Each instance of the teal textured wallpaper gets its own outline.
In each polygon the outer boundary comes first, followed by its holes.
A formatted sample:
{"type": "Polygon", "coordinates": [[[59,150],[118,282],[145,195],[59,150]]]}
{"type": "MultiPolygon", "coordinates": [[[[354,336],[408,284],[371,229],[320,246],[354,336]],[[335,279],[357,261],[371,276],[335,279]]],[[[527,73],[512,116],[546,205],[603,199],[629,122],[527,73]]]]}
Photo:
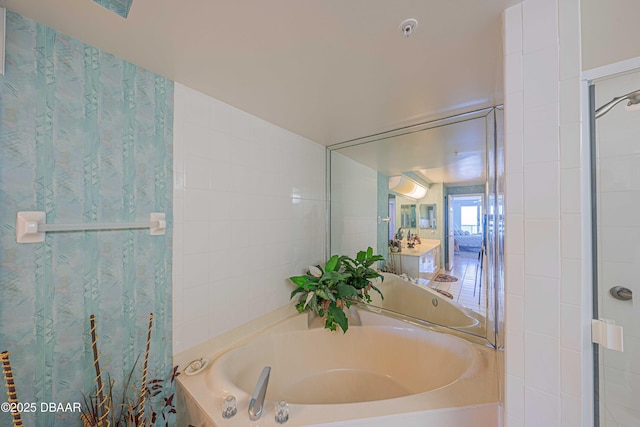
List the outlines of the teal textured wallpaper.
{"type": "MultiPolygon", "coordinates": [[[[155,313],[148,377],[166,379],[172,368],[171,334],[172,162],[173,82],[138,67],[14,13],[7,12],[6,75],[0,77],[0,352],[10,350],[18,396],[22,403],[79,402],[94,390],[88,316],[96,314],[102,367],[118,385],[133,366],[137,356],[144,353],[149,312],[155,313]],[[48,233],[44,244],[16,244],[15,213],[29,210],[45,211],[48,223],[147,221],[150,212],[166,212],[169,227],[165,236],[151,236],[144,230],[48,233]]],[[[22,414],[25,426],[80,426],[79,413],[42,413],[39,406],[34,414],[22,414]]],[[[11,425],[8,414],[0,412],[0,425],[11,425]]],[[[5,396],[4,381],[0,386],[0,396],[5,396]]]]}
{"type": "Polygon", "coordinates": [[[117,14],[124,18],[127,18],[131,7],[134,0],[92,0],[95,2],[117,14]]]}

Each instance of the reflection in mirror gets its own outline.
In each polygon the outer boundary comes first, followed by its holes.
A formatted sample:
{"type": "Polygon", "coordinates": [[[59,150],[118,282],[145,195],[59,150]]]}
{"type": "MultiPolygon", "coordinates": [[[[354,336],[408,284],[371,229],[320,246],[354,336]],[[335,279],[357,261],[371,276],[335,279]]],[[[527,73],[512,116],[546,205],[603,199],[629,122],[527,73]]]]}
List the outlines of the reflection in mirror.
{"type": "Polygon", "coordinates": [[[485,338],[495,345],[502,295],[502,217],[493,213],[502,211],[502,165],[501,134],[502,108],[491,108],[351,141],[329,147],[330,215],[329,253],[354,256],[358,250],[370,246],[385,257],[385,281],[380,285],[385,299],[371,302],[375,308],[413,321],[450,328],[456,331],[485,338]],[[452,201],[467,195],[479,195],[482,201],[472,209],[463,209],[465,217],[462,223],[452,201]],[[459,232],[467,229],[471,238],[465,239],[459,232]],[[476,222],[470,224],[472,213],[476,222]],[[416,193],[415,188],[424,188],[416,193]]]}
{"type": "Polygon", "coordinates": [[[402,204],[400,210],[400,228],[416,228],[416,222],[417,221],[416,214],[416,204],[402,204]]]}
{"type": "Polygon", "coordinates": [[[436,229],[436,211],[435,213],[436,205],[434,204],[420,204],[419,214],[420,218],[419,217],[420,228],[425,229],[436,229]]]}

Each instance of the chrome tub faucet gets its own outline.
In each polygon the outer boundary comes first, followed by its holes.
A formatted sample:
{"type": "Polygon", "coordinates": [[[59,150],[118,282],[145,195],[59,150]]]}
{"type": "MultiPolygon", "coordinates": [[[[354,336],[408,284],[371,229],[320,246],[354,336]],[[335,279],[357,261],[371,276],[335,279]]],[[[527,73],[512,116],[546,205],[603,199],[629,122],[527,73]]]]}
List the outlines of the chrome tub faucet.
{"type": "Polygon", "coordinates": [[[250,401],[248,411],[249,417],[251,421],[255,421],[259,419],[262,414],[263,410],[265,397],[269,379],[271,369],[270,365],[263,368],[263,369],[260,375],[250,401]]]}

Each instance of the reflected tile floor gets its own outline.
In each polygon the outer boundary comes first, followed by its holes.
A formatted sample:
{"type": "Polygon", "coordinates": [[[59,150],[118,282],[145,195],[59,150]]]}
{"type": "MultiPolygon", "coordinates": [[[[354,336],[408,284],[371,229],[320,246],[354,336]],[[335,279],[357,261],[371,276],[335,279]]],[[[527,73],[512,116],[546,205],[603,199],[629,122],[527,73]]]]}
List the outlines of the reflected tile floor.
{"type": "Polygon", "coordinates": [[[459,281],[453,282],[439,282],[431,281],[430,285],[433,289],[437,289],[449,292],[453,297],[454,301],[484,316],[486,314],[484,304],[480,304],[486,297],[486,290],[482,276],[485,272],[480,270],[480,266],[477,255],[463,253],[461,254],[455,254],[453,266],[452,270],[441,270],[440,273],[447,274],[457,277],[459,281]]]}

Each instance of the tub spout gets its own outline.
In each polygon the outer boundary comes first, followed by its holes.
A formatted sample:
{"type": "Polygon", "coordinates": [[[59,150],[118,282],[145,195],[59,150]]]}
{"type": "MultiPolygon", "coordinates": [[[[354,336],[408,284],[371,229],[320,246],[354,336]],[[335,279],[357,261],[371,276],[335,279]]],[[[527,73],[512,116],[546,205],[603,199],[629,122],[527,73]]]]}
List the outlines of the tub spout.
{"type": "Polygon", "coordinates": [[[248,411],[249,417],[251,421],[255,421],[259,419],[262,414],[264,405],[264,401],[268,384],[271,367],[267,366],[263,368],[253,393],[250,401],[248,411]]]}

